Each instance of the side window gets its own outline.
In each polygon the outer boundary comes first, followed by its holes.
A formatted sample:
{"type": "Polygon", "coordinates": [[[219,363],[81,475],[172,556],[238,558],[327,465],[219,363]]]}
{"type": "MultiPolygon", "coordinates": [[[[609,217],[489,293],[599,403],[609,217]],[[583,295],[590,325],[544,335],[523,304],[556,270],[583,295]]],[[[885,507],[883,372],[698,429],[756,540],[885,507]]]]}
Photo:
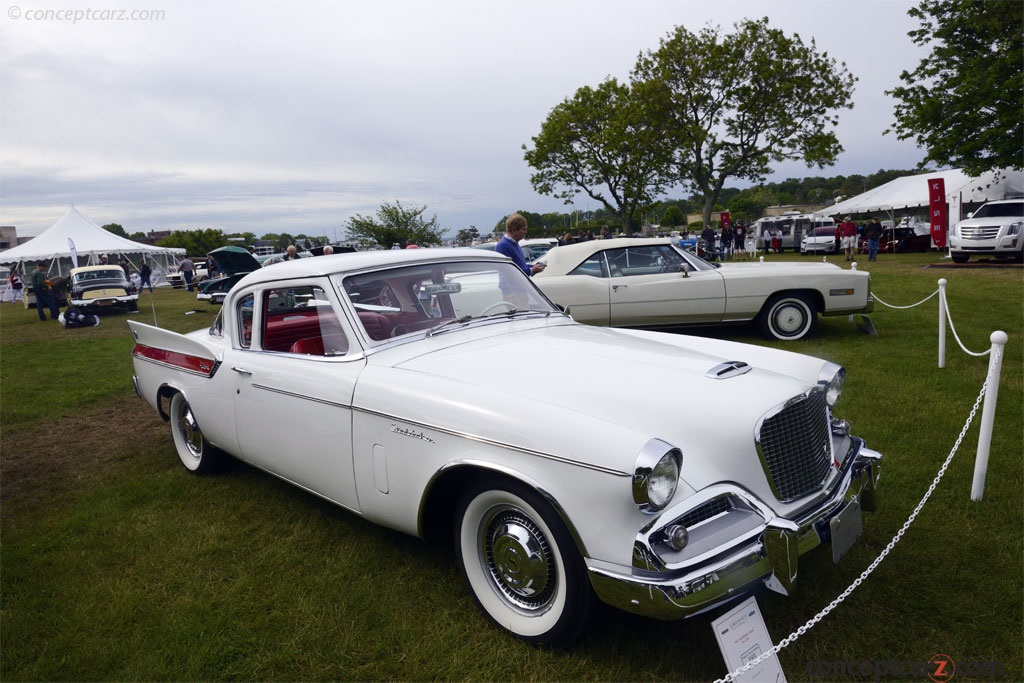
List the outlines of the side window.
{"type": "Polygon", "coordinates": [[[262,305],[262,347],[266,351],[316,356],[337,356],[346,354],[349,347],[348,340],[329,298],[323,289],[317,286],[295,286],[264,290],[261,295],[262,305]]]}
{"type": "Polygon", "coordinates": [[[252,336],[254,295],[248,294],[237,303],[236,313],[235,317],[238,322],[238,327],[239,343],[242,348],[251,348],[252,336]]]}
{"type": "Polygon", "coordinates": [[[604,252],[598,252],[590,257],[568,273],[570,275],[585,275],[593,277],[604,278],[608,278],[608,271],[605,262],[604,252]]]}

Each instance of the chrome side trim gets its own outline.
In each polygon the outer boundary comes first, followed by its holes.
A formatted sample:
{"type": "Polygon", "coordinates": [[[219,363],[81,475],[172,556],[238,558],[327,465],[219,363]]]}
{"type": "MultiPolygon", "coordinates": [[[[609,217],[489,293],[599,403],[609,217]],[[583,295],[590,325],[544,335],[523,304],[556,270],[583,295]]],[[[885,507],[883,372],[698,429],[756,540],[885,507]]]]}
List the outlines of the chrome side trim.
{"type": "Polygon", "coordinates": [[[334,407],[349,409],[351,406],[338,402],[289,391],[252,382],[251,386],[256,389],[259,389],[295,398],[301,399],[334,407]]]}
{"type": "Polygon", "coordinates": [[[355,406],[351,406],[353,411],[382,418],[389,421],[395,421],[414,426],[421,429],[428,429],[439,433],[466,439],[479,443],[511,450],[528,455],[538,457],[595,471],[614,476],[631,477],[632,473],[612,468],[600,466],[547,452],[535,450],[469,433],[438,426],[433,424],[412,420],[396,415],[372,410],[355,406]]]}

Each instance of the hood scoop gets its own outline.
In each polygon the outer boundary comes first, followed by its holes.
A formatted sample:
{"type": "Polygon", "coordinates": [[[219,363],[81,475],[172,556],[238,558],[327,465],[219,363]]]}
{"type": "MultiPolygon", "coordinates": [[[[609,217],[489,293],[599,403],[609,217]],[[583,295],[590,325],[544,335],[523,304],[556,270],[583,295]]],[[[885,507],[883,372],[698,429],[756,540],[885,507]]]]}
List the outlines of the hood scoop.
{"type": "Polygon", "coordinates": [[[726,379],[744,375],[753,368],[745,362],[739,361],[727,361],[713,367],[705,373],[705,377],[712,379],[726,379]]]}

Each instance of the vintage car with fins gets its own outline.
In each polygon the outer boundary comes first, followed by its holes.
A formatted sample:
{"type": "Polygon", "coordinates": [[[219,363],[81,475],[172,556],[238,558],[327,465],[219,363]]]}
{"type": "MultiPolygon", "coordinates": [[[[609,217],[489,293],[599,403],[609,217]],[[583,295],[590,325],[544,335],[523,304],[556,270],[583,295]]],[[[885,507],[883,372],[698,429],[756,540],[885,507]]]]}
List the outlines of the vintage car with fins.
{"type": "Polygon", "coordinates": [[[667,333],[583,325],[561,311],[508,258],[480,249],[422,249],[355,253],[297,260],[254,271],[233,286],[211,326],[184,335],[131,320],[135,391],[168,422],[174,449],[185,468],[198,475],[216,469],[228,456],[239,459],[377,524],[452,547],[468,589],[487,618],[514,636],[537,645],[566,646],[583,634],[599,600],[625,611],[668,621],[712,610],[763,587],[785,594],[802,581],[828,581],[819,568],[806,577],[801,555],[830,551],[836,563],[862,534],[862,514],[875,508],[883,461],[836,412],[846,372],[836,363],[782,350],[667,333]],[[703,415],[729,415],[728,429],[703,415]],[[701,411],[681,410],[686,400],[700,403],[701,411]],[[524,359],[535,369],[529,378],[521,372],[524,359]]]}
{"type": "Polygon", "coordinates": [[[545,253],[546,269],[534,275],[534,281],[550,300],[568,311],[579,322],[601,326],[644,328],[717,325],[755,322],[765,338],[788,341],[803,339],[813,334],[819,315],[834,316],[871,313],[874,304],[868,272],[843,269],[834,264],[772,261],[712,263],[673,244],[671,239],[618,238],[592,241],[556,247],[545,253]]]}

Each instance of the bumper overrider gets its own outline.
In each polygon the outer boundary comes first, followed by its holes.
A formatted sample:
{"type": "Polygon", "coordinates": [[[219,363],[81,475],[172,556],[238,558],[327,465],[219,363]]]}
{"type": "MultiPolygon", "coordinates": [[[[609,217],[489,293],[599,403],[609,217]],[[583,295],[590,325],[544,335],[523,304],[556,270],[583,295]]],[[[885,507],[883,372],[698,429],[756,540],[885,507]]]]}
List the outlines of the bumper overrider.
{"type": "Polygon", "coordinates": [[[860,533],[860,512],[876,509],[882,454],[867,448],[861,439],[839,434],[833,437],[838,453],[845,453],[837,475],[791,518],[781,518],[755,496],[735,484],[714,485],[663,511],[637,535],[634,545],[632,569],[625,572],[622,567],[589,560],[588,568],[593,587],[602,600],[627,612],[668,620],[685,618],[743,596],[762,586],[786,595],[796,585],[799,556],[824,543],[833,543],[833,560],[837,561],[860,533]],[[689,541],[682,550],[675,550],[668,541],[668,529],[681,524],[687,528],[689,541]]]}

